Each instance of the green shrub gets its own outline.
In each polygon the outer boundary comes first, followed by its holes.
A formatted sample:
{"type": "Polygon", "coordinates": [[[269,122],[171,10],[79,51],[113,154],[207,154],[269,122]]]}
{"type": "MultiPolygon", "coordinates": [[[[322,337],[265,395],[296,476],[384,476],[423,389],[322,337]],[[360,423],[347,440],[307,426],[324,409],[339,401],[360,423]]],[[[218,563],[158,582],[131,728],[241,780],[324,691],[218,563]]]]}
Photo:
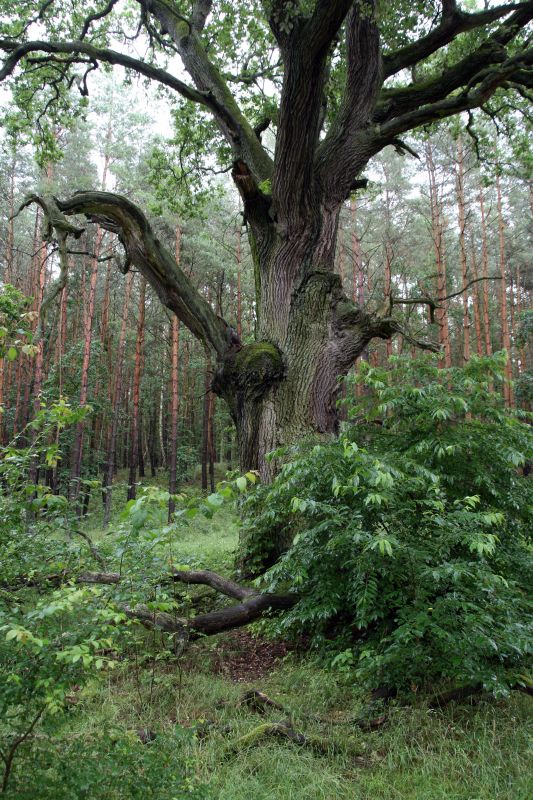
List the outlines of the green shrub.
{"type": "Polygon", "coordinates": [[[38,742],[23,756],[6,797],[18,800],[91,800],[144,800],[149,797],[158,800],[206,800],[209,796],[205,787],[199,783],[194,774],[193,765],[184,752],[192,735],[177,726],[174,731],[155,734],[153,741],[143,743],[135,732],[127,733],[117,730],[105,730],[80,736],[64,732],[52,741],[38,742]]]}
{"type": "Polygon", "coordinates": [[[262,486],[245,504],[259,547],[274,525],[285,527],[294,539],[291,547],[264,578],[269,590],[291,589],[302,595],[298,604],[273,625],[278,630],[310,633],[315,644],[331,653],[333,663],[371,686],[383,685],[400,689],[434,686],[444,681],[453,684],[481,684],[497,693],[522,680],[533,645],[531,630],[531,536],[533,517],[533,483],[521,475],[520,467],[532,454],[533,436],[529,425],[504,408],[493,387],[500,382],[504,360],[500,354],[490,359],[474,359],[462,369],[438,370],[433,359],[392,359],[389,371],[363,365],[361,376],[369,391],[361,401],[348,401],[350,420],[338,441],[301,449],[297,458],[286,464],[272,486],[262,486]]]}

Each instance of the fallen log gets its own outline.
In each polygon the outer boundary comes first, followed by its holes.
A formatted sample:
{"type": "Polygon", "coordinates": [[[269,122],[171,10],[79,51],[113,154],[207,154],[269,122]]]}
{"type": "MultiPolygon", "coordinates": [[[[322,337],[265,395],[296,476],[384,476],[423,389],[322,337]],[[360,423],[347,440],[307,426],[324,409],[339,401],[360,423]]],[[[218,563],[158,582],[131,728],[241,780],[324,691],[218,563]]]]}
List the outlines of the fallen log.
{"type": "Polygon", "coordinates": [[[88,572],[79,574],[76,579],[78,583],[100,584],[107,585],[117,584],[121,582],[121,577],[120,573],[101,572],[88,572]]]}
{"type": "Polygon", "coordinates": [[[348,753],[355,757],[360,757],[365,749],[361,743],[352,741],[340,741],[330,738],[309,734],[305,734],[293,727],[289,720],[269,723],[263,723],[237,739],[229,746],[229,753],[236,754],[245,749],[262,744],[266,740],[271,738],[284,740],[300,747],[307,747],[322,755],[328,755],[332,753],[348,753]]]}
{"type": "MultiPolygon", "coordinates": [[[[213,572],[206,570],[175,570],[171,575],[172,580],[191,585],[206,585],[226,596],[243,601],[238,604],[189,618],[180,617],[164,612],[153,610],[142,604],[134,606],[124,605],[123,609],[129,618],[135,619],[147,627],[178,634],[189,640],[211,635],[247,625],[260,618],[268,612],[286,610],[294,606],[298,602],[299,596],[293,593],[280,594],[262,593],[250,587],[242,586],[213,572]]],[[[78,577],[78,582],[109,585],[118,584],[122,580],[120,573],[96,572],[85,572],[78,577]]]]}
{"type": "Polygon", "coordinates": [[[251,710],[263,714],[270,708],[287,713],[287,709],[286,709],[278,703],[270,698],[263,692],[257,689],[252,689],[245,692],[241,697],[238,703],[239,706],[246,706],[251,710]]]}
{"type": "Polygon", "coordinates": [[[428,707],[431,709],[435,709],[443,707],[451,702],[464,700],[474,695],[482,693],[484,687],[480,684],[475,685],[459,687],[445,692],[439,693],[430,698],[428,702],[428,707]]]}
{"type": "Polygon", "coordinates": [[[171,577],[175,581],[187,584],[206,585],[224,595],[235,599],[244,600],[249,597],[259,594],[254,588],[243,586],[229,579],[225,578],[210,570],[174,570],[171,577]]]}
{"type": "Polygon", "coordinates": [[[212,635],[247,625],[260,618],[267,612],[287,609],[292,607],[298,600],[297,595],[278,595],[265,593],[251,596],[247,601],[236,605],[188,618],[180,618],[165,612],[154,611],[141,604],[131,607],[127,605],[123,607],[128,617],[136,619],[147,627],[161,630],[172,633],[186,634],[189,640],[212,635]]]}

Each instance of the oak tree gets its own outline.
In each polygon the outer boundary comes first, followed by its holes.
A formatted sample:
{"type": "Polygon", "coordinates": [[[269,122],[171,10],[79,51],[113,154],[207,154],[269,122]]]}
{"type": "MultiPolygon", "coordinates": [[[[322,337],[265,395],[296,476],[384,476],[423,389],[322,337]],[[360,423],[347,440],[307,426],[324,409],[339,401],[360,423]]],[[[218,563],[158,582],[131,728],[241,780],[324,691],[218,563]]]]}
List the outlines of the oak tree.
{"type": "Polygon", "coordinates": [[[160,299],[212,353],[217,364],[213,388],[227,402],[238,431],[242,467],[259,469],[268,479],[272,467],[265,459],[265,453],[308,434],[330,434],[337,429],[336,396],[339,377],[346,373],[373,338],[390,339],[401,327],[393,315],[393,297],[388,296],[380,314],[370,314],[344,294],[334,267],[339,213],[345,201],[366,184],[362,174],[370,159],[390,144],[400,150],[410,149],[401,136],[448,117],[486,107],[499,92],[516,92],[527,99],[533,84],[533,49],[530,44],[533,1],[477,6],[452,0],[421,2],[362,0],[265,0],[261,3],[221,0],[90,0],[44,0],[40,3],[12,0],[1,3],[0,28],[0,80],[13,82],[15,97],[47,138],[50,118],[71,112],[73,86],[86,98],[92,70],[117,66],[163,87],[191,141],[199,128],[207,139],[205,165],[229,168],[242,201],[254,258],[256,287],[257,341],[244,344],[229,322],[217,314],[158,239],[145,213],[127,198],[107,192],[86,190],[61,199],[39,198],[57,237],[80,231],[65,218],[79,215],[118,236],[126,253],[125,270],[133,264],[156,291],[160,299]]]}

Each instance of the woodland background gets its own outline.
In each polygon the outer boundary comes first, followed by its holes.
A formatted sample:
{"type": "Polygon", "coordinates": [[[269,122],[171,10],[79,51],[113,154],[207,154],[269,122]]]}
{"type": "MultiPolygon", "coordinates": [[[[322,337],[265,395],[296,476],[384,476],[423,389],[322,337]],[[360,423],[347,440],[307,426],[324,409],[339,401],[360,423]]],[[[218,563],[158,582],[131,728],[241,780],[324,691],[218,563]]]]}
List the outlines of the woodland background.
{"type": "MultiPolygon", "coordinates": [[[[12,348],[0,362],[0,438],[4,444],[23,433],[41,404],[62,397],[79,407],[91,406],[90,415],[76,426],[59,463],[39,477],[56,492],[67,493],[85,514],[95,479],[110,487],[118,471],[130,498],[135,497],[137,482],[165,471],[171,492],[201,469],[202,489],[215,491],[215,463],[223,470],[238,467],[233,426],[223,403],[209,389],[214,369],[199,343],[161,305],[144,279],[132,270],[124,277],[120,271],[121,254],[118,242],[100,229],[89,229],[69,255],[72,267],[70,280],[48,312],[38,344],[17,352],[12,348]]],[[[527,311],[532,308],[533,270],[530,247],[533,228],[533,181],[526,177],[527,145],[517,134],[511,151],[489,123],[472,138],[455,123],[410,140],[417,158],[388,149],[374,160],[368,189],[345,204],[340,227],[337,267],[347,293],[369,310],[377,310],[390,289],[413,335],[426,331],[442,346],[442,366],[461,365],[473,354],[486,355],[505,348],[509,355],[506,374],[516,382],[505,389],[505,404],[530,409],[533,395],[531,343],[527,341],[527,311]],[[430,304],[410,303],[409,298],[430,297],[430,304]]],[[[171,120],[161,119],[167,137],[148,123],[137,86],[123,88],[103,78],[89,119],[52,132],[57,159],[40,164],[34,147],[12,112],[2,136],[0,172],[0,241],[2,280],[27,296],[28,333],[35,332],[46,292],[58,273],[58,251],[43,241],[44,221],[38,206],[16,213],[27,194],[36,188],[60,196],[97,186],[124,194],[149,209],[158,234],[219,315],[229,320],[244,342],[253,341],[256,322],[252,265],[246,227],[225,175],[208,174],[199,182],[196,162],[201,144],[173,137],[171,120]],[[172,170],[172,158],[181,165],[179,176],[172,170]]],[[[417,359],[419,351],[401,336],[386,342],[374,340],[363,357],[373,365],[382,365],[389,355],[409,352],[417,359]]],[[[103,492],[105,520],[110,521],[112,491],[103,492]]]]}

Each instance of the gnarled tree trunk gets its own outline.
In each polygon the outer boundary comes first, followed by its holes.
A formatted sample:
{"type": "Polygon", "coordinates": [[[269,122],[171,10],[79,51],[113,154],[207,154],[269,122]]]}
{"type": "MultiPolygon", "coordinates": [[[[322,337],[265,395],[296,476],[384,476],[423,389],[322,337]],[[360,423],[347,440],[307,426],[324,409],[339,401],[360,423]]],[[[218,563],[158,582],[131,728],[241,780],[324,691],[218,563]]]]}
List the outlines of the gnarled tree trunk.
{"type": "MultiPolygon", "coordinates": [[[[309,234],[309,246],[304,249],[300,240],[289,243],[280,237],[271,237],[266,249],[258,248],[259,270],[262,277],[259,307],[260,341],[241,347],[238,341],[220,358],[214,385],[215,391],[227,401],[237,429],[241,467],[256,470],[269,481],[276,466],[264,458],[268,452],[281,446],[289,445],[309,436],[328,436],[336,433],[338,424],[336,401],[340,376],[346,373],[374,335],[379,335],[376,322],[346,298],[342,290],[340,276],[335,274],[333,266],[334,252],[331,229],[321,230],[309,234]]],[[[334,221],[327,220],[335,232],[338,218],[337,208],[334,221]]]]}

